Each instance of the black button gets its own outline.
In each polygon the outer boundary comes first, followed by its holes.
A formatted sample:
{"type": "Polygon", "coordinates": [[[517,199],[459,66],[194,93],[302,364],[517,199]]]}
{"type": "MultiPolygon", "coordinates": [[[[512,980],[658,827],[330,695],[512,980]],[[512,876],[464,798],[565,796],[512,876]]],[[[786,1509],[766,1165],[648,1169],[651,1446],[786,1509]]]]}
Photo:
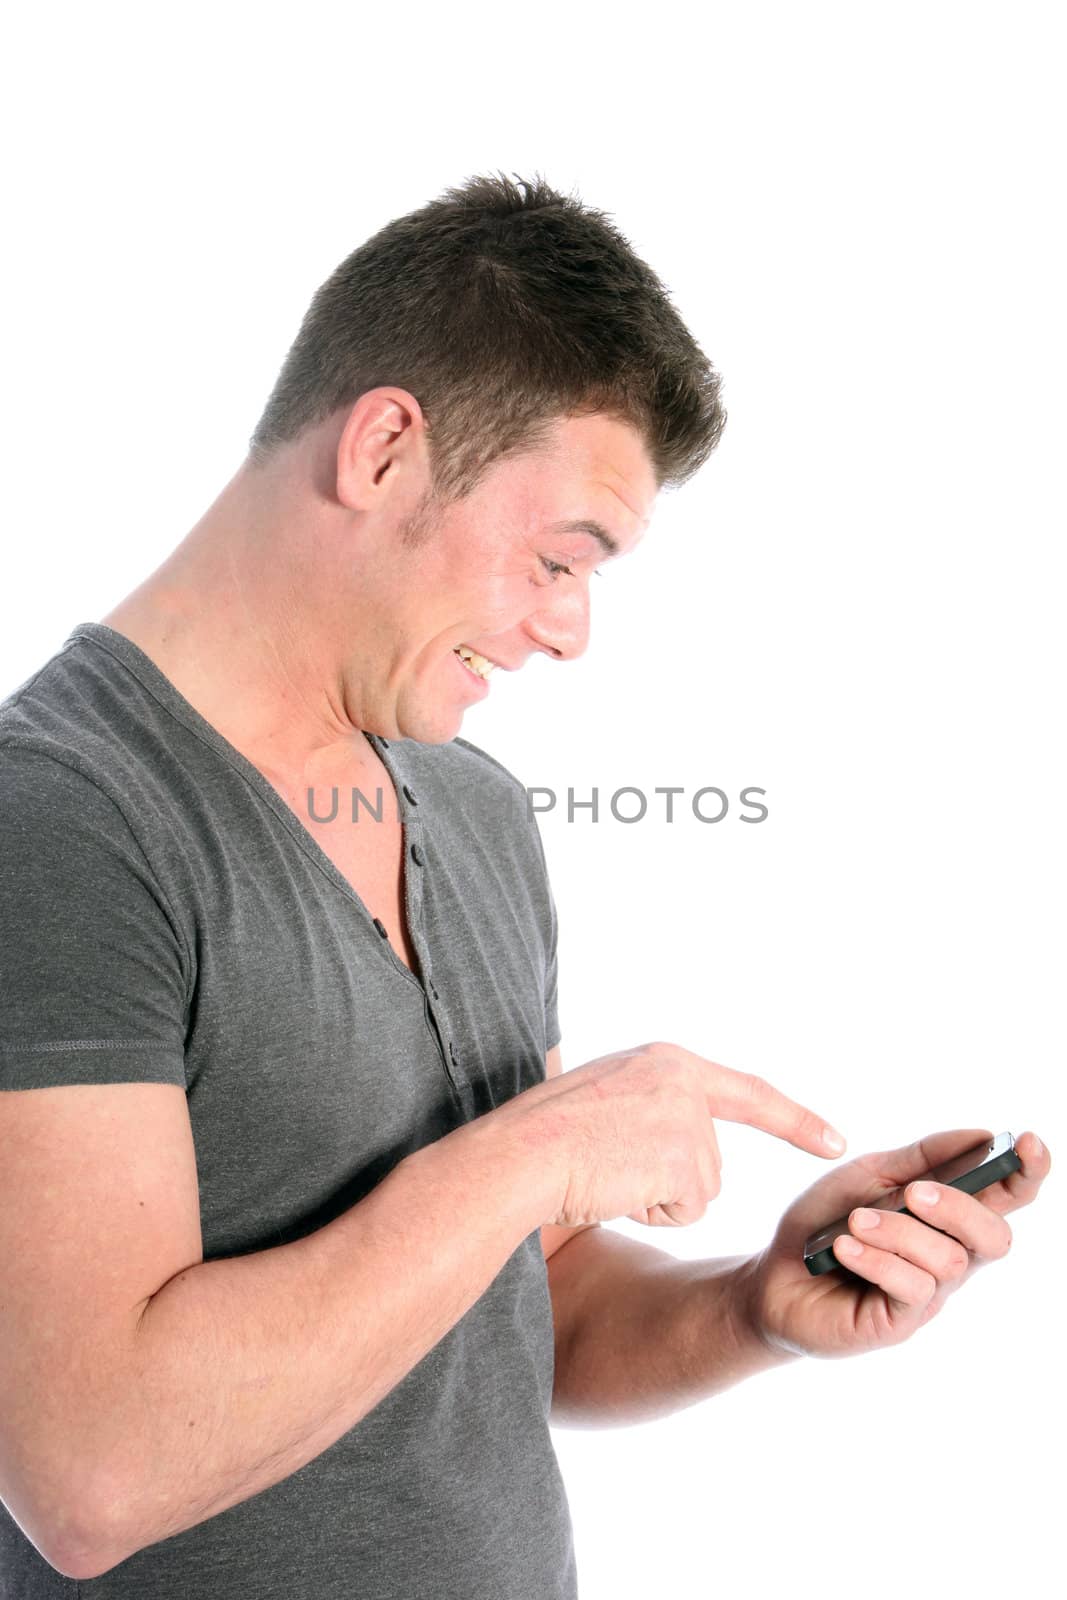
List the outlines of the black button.
{"type": "Polygon", "coordinates": [[[422,861],[422,857],[418,847],[417,843],[413,843],[411,847],[411,853],[412,857],[417,864],[421,865],[422,861]]]}
{"type": "Polygon", "coordinates": [[[379,741],[381,745],[385,748],[389,748],[388,741],[383,738],[379,737],[379,741]]]}
{"type": "Polygon", "coordinates": [[[375,926],[383,939],[388,937],[386,928],[379,918],[375,917],[373,920],[375,926]]]}
{"type": "Polygon", "coordinates": [[[431,981],[430,988],[431,986],[431,991],[435,999],[439,998],[438,992],[435,987],[431,981]]]}
{"type": "Polygon", "coordinates": [[[454,1048],[453,1042],[450,1039],[449,1044],[449,1049],[453,1062],[457,1060],[456,1054],[454,1048]]]}
{"type": "Polygon", "coordinates": [[[404,794],[411,804],[417,804],[417,800],[414,791],[407,785],[403,785],[403,792],[404,794]]]}

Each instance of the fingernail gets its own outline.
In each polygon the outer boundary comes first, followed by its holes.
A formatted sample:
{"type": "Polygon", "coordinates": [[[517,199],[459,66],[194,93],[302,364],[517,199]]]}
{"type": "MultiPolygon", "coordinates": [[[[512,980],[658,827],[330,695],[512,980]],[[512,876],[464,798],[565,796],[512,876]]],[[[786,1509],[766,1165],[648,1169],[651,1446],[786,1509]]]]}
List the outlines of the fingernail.
{"type": "Polygon", "coordinates": [[[1036,1134],[1032,1134],[1033,1145],[1035,1157],[1039,1159],[1045,1154],[1044,1146],[1036,1134]]]}
{"type": "Polygon", "coordinates": [[[937,1202],[939,1197],[939,1192],[935,1185],[927,1182],[920,1182],[912,1185],[911,1195],[919,1204],[933,1204],[937,1202]]]}
{"type": "Polygon", "coordinates": [[[839,1252],[850,1257],[857,1257],[862,1253],[863,1247],[859,1241],[849,1236],[839,1236],[837,1246],[839,1252]]]}
{"type": "Polygon", "coordinates": [[[853,1214],[852,1220],[858,1226],[864,1228],[872,1228],[879,1225],[881,1218],[876,1210],[864,1208],[859,1208],[853,1214]]]}
{"type": "Polygon", "coordinates": [[[846,1142],[842,1135],[828,1125],[823,1129],[823,1141],[827,1148],[836,1154],[842,1153],[846,1147],[846,1142]]]}

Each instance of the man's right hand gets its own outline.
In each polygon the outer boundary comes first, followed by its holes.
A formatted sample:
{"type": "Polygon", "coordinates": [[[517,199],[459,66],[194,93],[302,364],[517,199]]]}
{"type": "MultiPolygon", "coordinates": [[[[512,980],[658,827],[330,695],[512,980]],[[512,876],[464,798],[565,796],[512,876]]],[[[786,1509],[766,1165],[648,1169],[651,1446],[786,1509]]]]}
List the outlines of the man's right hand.
{"type": "Polygon", "coordinates": [[[764,1079],[727,1068],[675,1044],[658,1041],[605,1055],[523,1092],[491,1113],[494,1118],[515,1119],[515,1128],[545,1160],[556,1164],[559,1204],[543,1223],[572,1227],[624,1216],[648,1226],[685,1226],[699,1220],[720,1190],[720,1156],[713,1118],[752,1125],[809,1152],[832,1160],[845,1149],[826,1144],[827,1120],[785,1096],[764,1079]]]}

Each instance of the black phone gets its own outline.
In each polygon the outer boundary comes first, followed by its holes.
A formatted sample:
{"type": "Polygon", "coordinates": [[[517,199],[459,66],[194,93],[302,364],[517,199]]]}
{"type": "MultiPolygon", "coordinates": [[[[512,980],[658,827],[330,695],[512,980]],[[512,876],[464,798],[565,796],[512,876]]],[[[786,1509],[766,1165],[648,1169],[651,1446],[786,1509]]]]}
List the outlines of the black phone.
{"type": "MultiPolygon", "coordinates": [[[[909,1184],[924,1178],[974,1194],[1021,1167],[1022,1163],[1016,1151],[1013,1134],[1006,1132],[998,1135],[990,1142],[977,1145],[929,1172],[909,1180],[909,1184]]],[[[819,1275],[834,1269],[848,1272],[832,1251],[833,1238],[849,1231],[847,1214],[809,1236],[804,1247],[804,1263],[812,1275],[819,1275]]],[[[899,1204],[908,1184],[890,1191],[878,1199],[861,1202],[869,1208],[894,1210],[911,1215],[907,1206],[899,1204]]],[[[847,1273],[853,1278],[861,1275],[847,1273]]]]}

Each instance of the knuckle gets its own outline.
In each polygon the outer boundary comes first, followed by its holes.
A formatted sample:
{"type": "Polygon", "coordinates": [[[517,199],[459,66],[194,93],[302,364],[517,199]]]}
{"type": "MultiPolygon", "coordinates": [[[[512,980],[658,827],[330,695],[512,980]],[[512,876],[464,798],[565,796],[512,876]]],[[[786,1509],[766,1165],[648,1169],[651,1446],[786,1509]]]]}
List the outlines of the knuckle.
{"type": "Polygon", "coordinates": [[[656,1066],[657,1079],[665,1080],[673,1092],[682,1096],[687,1102],[699,1086],[698,1076],[691,1062],[680,1057],[664,1055],[657,1057],[656,1066]]]}

